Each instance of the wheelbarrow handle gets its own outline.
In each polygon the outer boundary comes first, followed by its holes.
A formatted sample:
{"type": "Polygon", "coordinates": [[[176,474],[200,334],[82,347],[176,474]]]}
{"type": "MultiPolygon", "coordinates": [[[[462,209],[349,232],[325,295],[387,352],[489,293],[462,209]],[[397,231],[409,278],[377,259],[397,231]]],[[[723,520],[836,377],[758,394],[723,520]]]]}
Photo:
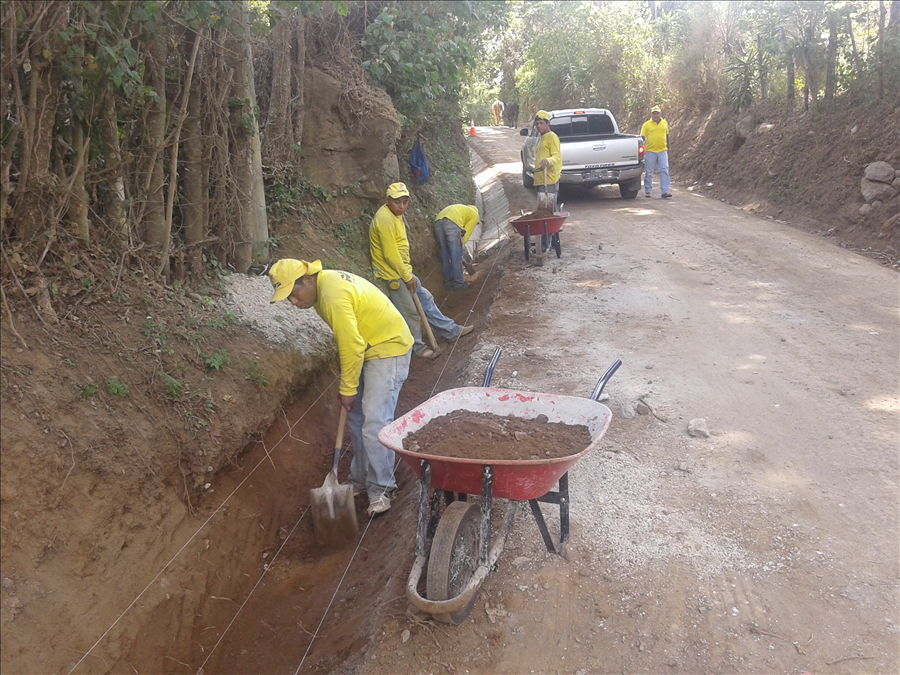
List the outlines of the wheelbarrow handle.
{"type": "Polygon", "coordinates": [[[590,400],[597,401],[605,386],[609,380],[622,364],[621,360],[617,359],[600,379],[594,389],[590,397],[590,400]]]}
{"type": "Polygon", "coordinates": [[[502,349],[498,347],[495,352],[488,366],[483,383],[482,387],[489,387],[492,377],[494,369],[501,355],[502,349]]]}

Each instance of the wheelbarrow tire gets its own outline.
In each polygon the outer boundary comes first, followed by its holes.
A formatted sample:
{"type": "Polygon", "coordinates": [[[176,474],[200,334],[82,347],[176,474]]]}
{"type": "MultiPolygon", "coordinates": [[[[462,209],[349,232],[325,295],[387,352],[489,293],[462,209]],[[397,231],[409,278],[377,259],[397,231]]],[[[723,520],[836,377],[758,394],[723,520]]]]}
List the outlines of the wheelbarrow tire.
{"type": "MultiPolygon", "coordinates": [[[[448,600],[458,596],[476,571],[479,549],[480,509],[478,505],[470,502],[456,501],[448,505],[436,529],[428,562],[426,589],[428,599],[438,601],[448,600]]],[[[461,609],[455,612],[433,615],[436,620],[456,625],[461,624],[472,611],[477,597],[476,592],[469,603],[461,609]]]]}
{"type": "Polygon", "coordinates": [[[556,253],[557,258],[561,258],[561,245],[560,240],[559,233],[554,233],[552,236],[552,244],[551,244],[554,249],[556,253]]]}

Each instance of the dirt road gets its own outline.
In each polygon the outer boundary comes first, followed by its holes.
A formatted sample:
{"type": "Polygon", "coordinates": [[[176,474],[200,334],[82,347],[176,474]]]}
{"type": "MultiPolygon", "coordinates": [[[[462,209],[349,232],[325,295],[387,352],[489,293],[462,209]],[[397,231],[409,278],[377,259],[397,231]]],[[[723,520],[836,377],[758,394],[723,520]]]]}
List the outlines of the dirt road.
{"type": "MultiPolygon", "coordinates": [[[[497,293],[465,379],[480,384],[486,358],[497,346],[503,349],[493,385],[586,396],[613,359],[624,363],[606,390],[614,417],[601,451],[588,456],[572,469],[573,553],[571,562],[546,553],[531,515],[519,519],[497,572],[490,576],[471,617],[458,628],[419,623],[402,614],[402,601],[394,603],[357,671],[363,673],[609,673],[613,672],[894,673],[900,670],[898,600],[898,298],[896,273],[784,224],[749,216],[738,209],[676,189],[674,199],[621,200],[615,187],[562,193],[568,217],[561,236],[562,258],[550,257],[542,268],[525,263],[521,239],[513,233],[507,267],[488,276],[497,293]],[[688,436],[688,423],[702,417],[711,436],[688,436]]],[[[474,150],[500,174],[512,211],[531,210],[535,197],[521,186],[517,158],[521,139],[511,130],[492,127],[469,139],[474,150]]],[[[411,559],[397,562],[405,576],[411,559]]]]}

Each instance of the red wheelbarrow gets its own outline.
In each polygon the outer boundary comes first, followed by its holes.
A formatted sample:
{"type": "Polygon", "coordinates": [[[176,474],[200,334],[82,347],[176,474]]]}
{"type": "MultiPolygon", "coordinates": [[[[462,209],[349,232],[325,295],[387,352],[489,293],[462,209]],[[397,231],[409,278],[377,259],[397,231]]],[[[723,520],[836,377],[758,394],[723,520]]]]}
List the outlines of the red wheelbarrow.
{"type": "Polygon", "coordinates": [[[459,388],[441,392],[384,428],[379,434],[379,440],[397,453],[419,478],[420,484],[416,540],[416,558],[408,578],[406,592],[409,602],[418,609],[445,623],[460,624],[467,618],[475,604],[478,589],[497,564],[520,506],[528,501],[548,551],[561,555],[568,540],[569,530],[568,470],[581,458],[597,446],[611,421],[611,411],[597,400],[605,384],[622,363],[618,359],[600,380],[590,398],[545,394],[493,388],[489,386],[492,373],[501,352],[498,348],[490,364],[482,387],[459,388]],[[530,460],[478,460],[429,455],[404,449],[402,441],[406,436],[423,428],[433,419],[460,410],[532,419],[544,414],[551,422],[587,426],[592,442],[582,451],[567,457],[530,460]],[[560,532],[558,543],[554,543],[541,510],[540,502],[559,505],[560,532]],[[492,505],[495,498],[507,500],[506,511],[492,545],[492,505]],[[426,597],[422,597],[418,589],[420,579],[427,566],[426,597]],[[480,503],[469,502],[468,495],[480,495],[480,503]]]}
{"type": "Polygon", "coordinates": [[[554,248],[557,258],[561,257],[561,247],[559,235],[559,231],[563,223],[570,214],[566,212],[555,212],[552,217],[534,218],[527,218],[527,214],[519,218],[510,220],[509,224],[524,238],[525,258],[527,262],[533,255],[538,265],[543,265],[544,252],[549,248],[554,248]],[[532,237],[538,238],[532,243],[532,237]],[[534,250],[531,249],[534,242],[534,250]]]}

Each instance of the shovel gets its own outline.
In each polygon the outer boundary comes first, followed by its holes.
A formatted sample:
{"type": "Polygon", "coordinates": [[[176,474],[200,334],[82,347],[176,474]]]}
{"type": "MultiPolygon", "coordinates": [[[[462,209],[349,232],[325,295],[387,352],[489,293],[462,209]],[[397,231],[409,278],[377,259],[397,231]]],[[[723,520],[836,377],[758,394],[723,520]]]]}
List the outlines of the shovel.
{"type": "Polygon", "coordinates": [[[553,212],[554,202],[554,196],[547,191],[547,170],[545,166],[542,170],[544,183],[543,186],[545,191],[541,192],[539,187],[538,196],[538,201],[537,210],[553,212]]]}
{"type": "Polygon", "coordinates": [[[314,529],[317,542],[324,547],[336,547],[354,540],[358,532],[358,527],[352,486],[339,484],[337,474],[347,414],[346,409],[341,406],[332,470],[327,475],[321,488],[315,488],[310,491],[310,498],[314,529]]]}

